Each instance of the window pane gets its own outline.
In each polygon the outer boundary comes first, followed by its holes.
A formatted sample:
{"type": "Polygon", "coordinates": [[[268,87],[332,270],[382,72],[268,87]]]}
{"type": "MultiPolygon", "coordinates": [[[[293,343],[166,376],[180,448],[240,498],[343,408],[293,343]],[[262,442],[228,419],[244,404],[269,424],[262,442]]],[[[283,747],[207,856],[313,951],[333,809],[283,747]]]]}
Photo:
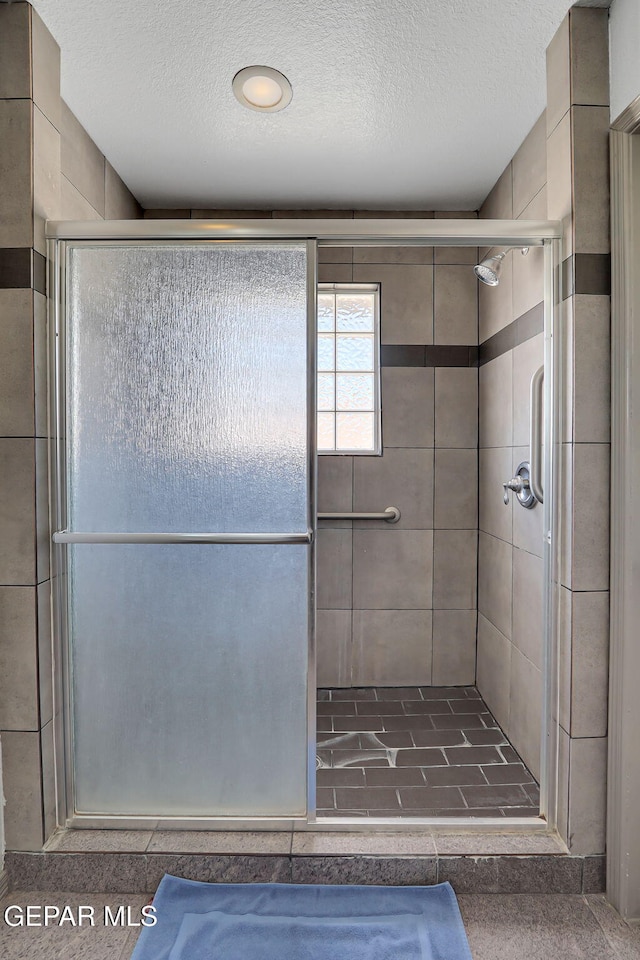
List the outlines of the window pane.
{"type": "Polygon", "coordinates": [[[369,336],[349,336],[337,335],[337,369],[342,371],[373,370],[373,338],[369,336]]]}
{"type": "Polygon", "coordinates": [[[337,435],[336,450],[344,450],[374,449],[374,413],[337,413],[336,418],[336,431],[337,435]]]}
{"type": "Polygon", "coordinates": [[[332,413],[318,413],[317,418],[317,448],[320,450],[331,450],[335,449],[335,415],[332,413]]]}
{"type": "Polygon", "coordinates": [[[337,378],[337,399],[336,406],[338,410],[363,410],[370,411],[374,409],[374,381],[373,374],[339,374],[337,378]]]}
{"type": "Polygon", "coordinates": [[[335,328],[335,318],[334,314],[335,306],[335,296],[332,294],[319,294],[317,307],[318,327],[318,331],[333,331],[335,328]]]}
{"type": "Polygon", "coordinates": [[[338,294],[336,297],[337,329],[341,331],[374,331],[374,294],[362,294],[352,295],[338,294]]]}
{"type": "Polygon", "coordinates": [[[317,384],[317,404],[318,410],[328,410],[333,411],[335,408],[335,378],[334,374],[328,373],[322,373],[318,375],[317,384]]]}
{"type": "Polygon", "coordinates": [[[333,371],[335,368],[335,360],[334,356],[335,344],[335,339],[333,335],[323,334],[318,335],[317,364],[318,370],[325,371],[333,371]]]}

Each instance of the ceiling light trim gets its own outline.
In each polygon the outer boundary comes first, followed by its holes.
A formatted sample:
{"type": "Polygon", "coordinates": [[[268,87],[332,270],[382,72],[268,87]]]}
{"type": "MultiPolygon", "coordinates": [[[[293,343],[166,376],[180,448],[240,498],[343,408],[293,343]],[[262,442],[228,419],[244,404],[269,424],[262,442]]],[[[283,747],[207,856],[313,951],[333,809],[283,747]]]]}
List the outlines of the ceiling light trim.
{"type": "Polygon", "coordinates": [[[283,111],[292,100],[293,94],[292,85],[286,76],[276,69],[263,65],[253,65],[244,68],[237,72],[232,81],[232,90],[240,104],[249,109],[262,113],[271,113],[283,111]],[[281,89],[281,95],[277,102],[264,106],[251,101],[245,94],[245,84],[253,78],[264,77],[273,82],[281,89]]]}

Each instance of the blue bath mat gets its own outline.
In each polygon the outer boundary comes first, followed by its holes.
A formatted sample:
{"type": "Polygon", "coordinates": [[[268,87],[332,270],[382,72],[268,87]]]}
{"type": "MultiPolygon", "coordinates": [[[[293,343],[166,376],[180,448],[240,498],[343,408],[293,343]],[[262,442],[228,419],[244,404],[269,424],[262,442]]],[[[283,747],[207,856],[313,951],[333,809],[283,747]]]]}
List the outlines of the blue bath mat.
{"type": "Polygon", "coordinates": [[[209,884],[164,875],[153,901],[157,919],[156,926],[143,928],[131,960],[472,960],[455,894],[449,883],[420,887],[401,887],[288,884],[209,884]]]}

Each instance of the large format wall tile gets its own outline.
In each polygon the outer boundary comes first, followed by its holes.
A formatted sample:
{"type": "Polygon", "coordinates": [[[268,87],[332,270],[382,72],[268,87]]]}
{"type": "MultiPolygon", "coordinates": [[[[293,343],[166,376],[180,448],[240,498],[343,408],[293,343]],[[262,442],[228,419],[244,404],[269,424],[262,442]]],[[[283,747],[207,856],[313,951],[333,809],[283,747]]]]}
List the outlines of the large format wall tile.
{"type": "Polygon", "coordinates": [[[475,368],[436,368],[435,373],[435,447],[462,448],[471,448],[477,446],[478,372],[475,368]]]}
{"type": "MultiPolygon", "coordinates": [[[[531,246],[526,256],[516,249],[511,255],[513,259],[513,287],[512,294],[514,319],[518,318],[544,300],[544,248],[540,246],[531,246]]],[[[521,214],[521,220],[547,220],[547,192],[545,184],[539,191],[521,214]]]]}
{"type": "Polygon", "coordinates": [[[434,535],[433,609],[460,609],[475,610],[477,605],[477,530],[435,530],[434,535]]]}
{"type": "MultiPolygon", "coordinates": [[[[514,320],[512,303],[513,289],[513,254],[509,254],[502,262],[502,266],[499,286],[491,287],[483,283],[479,283],[479,342],[482,343],[499,331],[509,325],[514,320]]],[[[480,256],[484,257],[487,253],[481,252],[480,256]]]]}
{"type": "Polygon", "coordinates": [[[435,452],[434,529],[470,529],[478,527],[478,453],[476,449],[444,449],[439,448],[435,452]]]}
{"type": "Polygon", "coordinates": [[[2,176],[0,180],[0,207],[2,214],[0,221],[0,248],[31,247],[33,238],[31,180],[32,105],[30,100],[0,100],[0,142],[2,146],[2,176]]]}
{"type": "Polygon", "coordinates": [[[487,534],[480,533],[479,538],[478,565],[478,610],[506,637],[511,638],[512,608],[512,545],[487,534]]]}
{"type": "Polygon", "coordinates": [[[36,635],[36,588],[25,586],[0,586],[0,636],[2,640],[0,647],[0,730],[36,730],[38,726],[38,675],[36,635]]]}
{"type": "Polygon", "coordinates": [[[316,616],[316,682],[318,687],[342,687],[351,685],[351,672],[352,650],[351,639],[352,617],[351,610],[332,610],[318,609],[316,616]]]}
{"type": "Polygon", "coordinates": [[[610,120],[608,107],[575,106],[571,109],[573,158],[574,242],[573,253],[606,253],[610,251],[609,192],[609,132],[610,120]]]}
{"type": "Polygon", "coordinates": [[[449,685],[474,684],[476,680],[476,644],[477,614],[476,610],[433,610],[433,638],[432,683],[436,685],[449,685]]]}
{"type": "Polygon", "coordinates": [[[573,438],[575,443],[608,443],[610,438],[610,374],[611,370],[610,351],[610,297],[577,295],[571,298],[573,325],[572,376],[573,402],[569,405],[573,412],[573,438]]]}
{"type": "Polygon", "coordinates": [[[0,8],[0,99],[27,99],[31,97],[31,53],[29,41],[29,21],[32,8],[26,3],[12,3],[0,8]]]}
{"type": "Polygon", "coordinates": [[[481,412],[479,431],[481,447],[501,447],[511,445],[513,416],[512,379],[512,353],[508,352],[484,365],[479,370],[479,404],[481,412]]]}
{"type": "Polygon", "coordinates": [[[544,635],[543,614],[543,562],[541,558],[514,547],[513,554],[513,612],[512,641],[518,649],[539,671],[542,667],[544,635]]]}
{"type": "Polygon", "coordinates": [[[610,448],[608,444],[592,444],[580,443],[573,446],[573,473],[572,566],[571,587],[575,590],[597,591],[609,589],[609,495],[610,448]]]}
{"type": "Polygon", "coordinates": [[[609,591],[593,593],[585,592],[573,593],[572,615],[571,666],[571,721],[570,732],[572,737],[604,737],[607,733],[609,619],[609,591]]]}
{"type": "Polygon", "coordinates": [[[478,282],[472,269],[467,266],[441,265],[435,267],[434,286],[434,344],[476,344],[478,336],[478,282]]]}
{"type": "Polygon", "coordinates": [[[105,216],[105,158],[63,100],[61,106],[61,172],[95,210],[101,218],[105,216]]]}
{"type": "Polygon", "coordinates": [[[596,854],[603,853],[605,848],[605,824],[607,769],[607,737],[591,739],[572,739],[570,745],[569,816],[569,828],[570,849],[573,854],[596,854]]]}
{"type": "MultiPolygon", "coordinates": [[[[433,529],[433,501],[434,449],[402,448],[388,448],[382,457],[354,457],[354,511],[378,511],[390,506],[397,506],[401,512],[400,520],[394,525],[394,529],[433,529]]],[[[365,524],[367,529],[388,527],[387,521],[354,521],[356,528],[365,524]]]]}
{"type": "Polygon", "coordinates": [[[569,14],[562,22],[547,49],[546,56],[547,90],[547,103],[546,112],[547,136],[550,136],[569,109],[571,102],[571,78],[570,59],[569,14]]]}
{"type": "Polygon", "coordinates": [[[39,732],[25,732],[10,731],[2,733],[2,755],[3,783],[6,801],[4,813],[5,823],[5,838],[7,850],[41,850],[43,840],[41,785],[40,737],[39,732]]]}
{"type": "Polygon", "coordinates": [[[571,58],[570,62],[571,80],[571,103],[581,105],[594,105],[609,106],[608,13],[606,9],[592,9],[572,7],[569,13],[571,33],[571,58]]]}
{"type": "Polygon", "coordinates": [[[33,292],[29,289],[0,289],[0,323],[3,332],[2,343],[4,348],[0,352],[0,437],[24,437],[33,433],[34,425],[33,397],[34,391],[33,360],[33,292]]]}
{"type": "MultiPolygon", "coordinates": [[[[317,504],[318,512],[350,512],[353,508],[353,458],[348,456],[338,456],[320,455],[318,459],[317,492],[317,504]]],[[[350,521],[338,521],[343,524],[350,521]]]]}
{"type": "Polygon", "coordinates": [[[59,132],[35,105],[33,111],[33,190],[34,246],[42,255],[46,255],[45,221],[59,219],[61,215],[61,180],[60,167],[61,145],[59,132]]]}
{"type": "Polygon", "coordinates": [[[400,685],[431,684],[432,631],[430,610],[363,610],[355,609],[353,615],[353,686],[400,685]]]}
{"type": "Polygon", "coordinates": [[[505,733],[509,732],[509,721],[510,699],[509,691],[510,677],[510,664],[513,647],[507,638],[491,624],[480,612],[478,618],[477,681],[478,690],[505,733]]]}
{"type": "Polygon", "coordinates": [[[383,447],[428,447],[434,445],[434,369],[418,367],[383,367],[381,371],[381,395],[383,447]]]}
{"type": "Polygon", "coordinates": [[[318,530],[316,555],[317,573],[317,608],[322,609],[350,609],[352,604],[352,580],[351,576],[352,556],[352,536],[350,530],[322,528],[318,530]]]}
{"type": "Polygon", "coordinates": [[[381,284],[381,340],[383,344],[433,344],[433,267],[422,265],[363,265],[355,264],[353,270],[353,282],[377,282],[381,284]]]}
{"type": "Polygon", "coordinates": [[[0,583],[11,585],[29,585],[36,583],[36,563],[35,546],[36,542],[35,509],[35,440],[17,439],[0,439],[0,528],[4,532],[0,542],[0,583]]]}
{"type": "MultiPolygon", "coordinates": [[[[543,111],[515,155],[512,162],[513,186],[513,217],[518,218],[533,199],[546,183],[546,112],[543,111]]],[[[536,219],[531,216],[523,219],[536,219]]]]}
{"type": "Polygon", "coordinates": [[[573,240],[573,221],[572,198],[573,194],[572,177],[572,134],[570,113],[566,112],[549,137],[547,143],[547,206],[549,219],[563,221],[563,235],[562,256],[565,258],[574,253],[573,240]]]}
{"type": "Polygon", "coordinates": [[[540,751],[543,707],[541,671],[524,656],[514,645],[511,652],[509,731],[509,739],[537,780],[540,776],[540,751]]]}
{"type": "Polygon", "coordinates": [[[479,529],[508,542],[512,542],[512,530],[515,495],[510,491],[508,504],[504,504],[504,490],[503,483],[514,477],[513,453],[510,446],[479,449],[479,529]]]}
{"type": "Polygon", "coordinates": [[[61,117],[60,80],[60,48],[36,11],[32,9],[32,42],[33,102],[56,129],[60,130],[61,117]]]}
{"type": "Polygon", "coordinates": [[[135,198],[109,162],[105,160],[105,219],[136,219],[140,217],[141,209],[135,198]]]}
{"type": "Polygon", "coordinates": [[[353,530],[353,601],[355,609],[407,609],[422,610],[432,608],[432,598],[433,532],[425,530],[353,530]]]}

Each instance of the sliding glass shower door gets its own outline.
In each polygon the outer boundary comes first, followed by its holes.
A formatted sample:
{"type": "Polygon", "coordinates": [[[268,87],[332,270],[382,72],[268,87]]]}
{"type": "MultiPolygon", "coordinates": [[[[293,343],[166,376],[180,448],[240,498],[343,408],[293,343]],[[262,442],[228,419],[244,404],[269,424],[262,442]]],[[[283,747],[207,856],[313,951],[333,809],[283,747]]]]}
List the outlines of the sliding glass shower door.
{"type": "Polygon", "coordinates": [[[59,532],[53,536],[63,552],[69,745],[74,815],[90,817],[299,817],[307,814],[308,732],[308,676],[313,528],[310,368],[306,242],[68,242],[61,251],[64,308],[59,332],[59,532]]]}

